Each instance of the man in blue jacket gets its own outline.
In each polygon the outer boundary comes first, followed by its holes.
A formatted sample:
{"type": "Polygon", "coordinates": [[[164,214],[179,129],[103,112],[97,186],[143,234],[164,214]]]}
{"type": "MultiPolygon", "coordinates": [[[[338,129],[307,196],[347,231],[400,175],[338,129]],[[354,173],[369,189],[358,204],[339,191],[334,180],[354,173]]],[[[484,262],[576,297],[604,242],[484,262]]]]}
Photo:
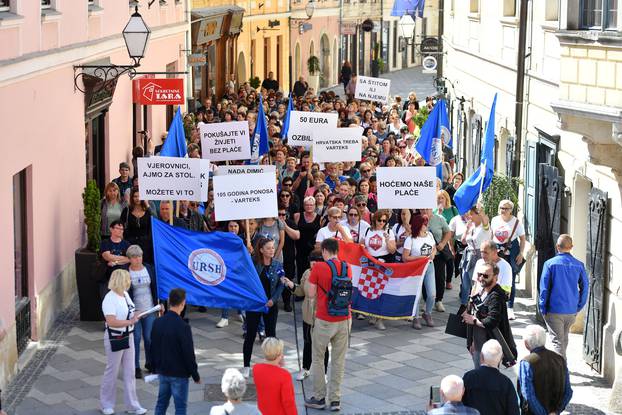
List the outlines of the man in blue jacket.
{"type": "Polygon", "coordinates": [[[565,358],[568,341],[568,334],[571,326],[574,322],[576,315],[584,306],[587,300],[589,283],[586,271],[583,263],[572,256],[570,252],[573,247],[572,237],[566,234],[561,234],[558,239],[556,246],[558,254],[544,263],[540,284],[539,307],[547,326],[553,345],[554,351],[565,358]]]}
{"type": "Polygon", "coordinates": [[[159,375],[159,392],[154,415],[165,415],[172,395],[174,400],[176,415],[185,415],[187,409],[189,378],[191,376],[196,384],[201,382],[194,351],[193,340],[190,326],[182,319],[180,315],[186,303],[186,291],[180,288],[175,288],[170,291],[168,300],[170,308],[163,316],[155,321],[152,329],[151,354],[153,370],[159,375]]]}

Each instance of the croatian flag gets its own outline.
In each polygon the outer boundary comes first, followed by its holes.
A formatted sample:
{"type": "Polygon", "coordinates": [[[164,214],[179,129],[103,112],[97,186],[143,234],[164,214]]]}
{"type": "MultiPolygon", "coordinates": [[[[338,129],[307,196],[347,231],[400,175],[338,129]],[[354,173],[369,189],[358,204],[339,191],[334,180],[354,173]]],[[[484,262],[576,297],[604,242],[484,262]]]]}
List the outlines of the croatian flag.
{"type": "Polygon", "coordinates": [[[339,242],[339,258],[350,265],[353,285],[352,311],[372,316],[395,320],[409,318],[415,314],[421,294],[423,279],[428,262],[427,258],[405,263],[383,263],[371,256],[360,244],[339,242]]]}

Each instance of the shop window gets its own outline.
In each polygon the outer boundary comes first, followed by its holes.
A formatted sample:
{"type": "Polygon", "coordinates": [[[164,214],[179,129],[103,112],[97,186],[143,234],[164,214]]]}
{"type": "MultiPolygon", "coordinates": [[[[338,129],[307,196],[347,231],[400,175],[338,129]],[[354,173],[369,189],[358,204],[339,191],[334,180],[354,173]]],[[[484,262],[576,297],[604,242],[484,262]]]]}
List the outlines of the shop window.
{"type": "Polygon", "coordinates": [[[617,26],[617,12],[618,0],[582,0],[581,15],[581,27],[584,29],[594,29],[615,30],[617,26]]]}
{"type": "Polygon", "coordinates": [[[506,17],[512,17],[516,16],[516,0],[503,0],[503,16],[506,17]]]}

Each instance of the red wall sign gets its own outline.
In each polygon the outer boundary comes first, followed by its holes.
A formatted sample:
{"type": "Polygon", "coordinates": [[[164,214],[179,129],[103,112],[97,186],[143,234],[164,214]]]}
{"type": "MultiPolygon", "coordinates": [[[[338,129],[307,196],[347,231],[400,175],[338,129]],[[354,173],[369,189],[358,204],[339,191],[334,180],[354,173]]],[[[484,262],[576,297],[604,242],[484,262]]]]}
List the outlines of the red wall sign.
{"type": "Polygon", "coordinates": [[[157,78],[141,78],[133,80],[133,102],[144,105],[180,105],[185,104],[183,79],[173,78],[155,79],[157,78]]]}

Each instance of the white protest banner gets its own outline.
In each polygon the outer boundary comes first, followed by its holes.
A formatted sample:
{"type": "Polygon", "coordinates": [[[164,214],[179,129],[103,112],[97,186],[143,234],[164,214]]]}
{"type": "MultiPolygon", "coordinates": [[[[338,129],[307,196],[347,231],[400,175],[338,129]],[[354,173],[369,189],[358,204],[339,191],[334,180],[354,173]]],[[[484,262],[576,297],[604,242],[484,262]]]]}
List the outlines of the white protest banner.
{"type": "Polygon", "coordinates": [[[376,169],[377,183],[377,201],[379,209],[413,209],[437,208],[436,187],[436,167],[380,167],[376,169]]]}
{"type": "Polygon", "coordinates": [[[266,173],[222,175],[213,177],[215,217],[216,221],[222,221],[257,218],[274,217],[278,216],[275,173],[267,172],[266,173]]]}
{"type": "Polygon", "coordinates": [[[140,196],[141,200],[180,200],[201,201],[201,159],[166,157],[149,157],[147,158],[138,158],[139,186],[140,196]]]}
{"type": "Polygon", "coordinates": [[[338,113],[322,113],[302,111],[291,111],[290,116],[290,122],[288,132],[288,144],[291,146],[302,146],[308,149],[313,143],[313,136],[316,131],[337,127],[338,117],[338,113]]]}
{"type": "Polygon", "coordinates": [[[350,128],[331,128],[316,132],[313,137],[313,161],[318,163],[352,161],[361,161],[361,152],[363,128],[358,126],[350,128]]]}
{"type": "Polygon", "coordinates": [[[233,122],[211,123],[199,123],[202,148],[202,157],[213,161],[244,160],[250,159],[250,143],[249,126],[247,121],[235,121],[233,122]]]}
{"type": "Polygon", "coordinates": [[[387,103],[389,98],[391,81],[387,79],[362,76],[357,77],[355,92],[355,98],[372,101],[378,101],[383,103],[387,103]]]}
{"type": "Polygon", "coordinates": [[[209,177],[210,167],[210,161],[206,159],[199,159],[201,168],[200,178],[201,186],[201,193],[200,200],[204,202],[208,200],[209,177]]]}
{"type": "Polygon", "coordinates": [[[276,177],[276,165],[231,165],[227,166],[218,166],[218,168],[213,175],[218,176],[236,174],[244,174],[267,173],[272,173],[273,177],[276,177]]]}

